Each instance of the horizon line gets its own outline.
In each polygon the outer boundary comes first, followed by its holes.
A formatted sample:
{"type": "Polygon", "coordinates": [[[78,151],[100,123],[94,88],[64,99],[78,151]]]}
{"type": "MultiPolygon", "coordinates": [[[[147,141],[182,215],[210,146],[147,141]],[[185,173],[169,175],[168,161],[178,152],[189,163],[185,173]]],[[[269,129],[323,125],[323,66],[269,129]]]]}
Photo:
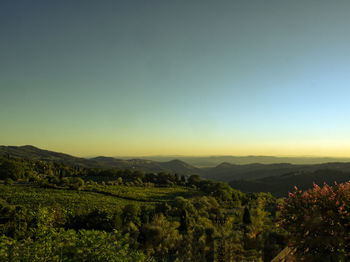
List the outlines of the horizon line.
{"type": "Polygon", "coordinates": [[[270,155],[256,154],[258,155],[252,154],[242,155],[226,154],[222,154],[200,155],[175,154],[163,155],[159,154],[143,155],[100,155],[102,154],[92,155],[78,156],[74,154],[63,152],[59,150],[57,151],[52,149],[48,149],[45,147],[39,147],[28,144],[23,145],[0,145],[0,146],[11,147],[33,147],[42,150],[65,154],[77,157],[84,158],[106,157],[119,158],[136,158],[159,157],[197,157],[197,158],[204,157],[234,157],[238,158],[257,157],[261,157],[284,158],[312,158],[316,159],[318,158],[341,159],[350,159],[350,156],[337,156],[315,155],[270,155]]]}

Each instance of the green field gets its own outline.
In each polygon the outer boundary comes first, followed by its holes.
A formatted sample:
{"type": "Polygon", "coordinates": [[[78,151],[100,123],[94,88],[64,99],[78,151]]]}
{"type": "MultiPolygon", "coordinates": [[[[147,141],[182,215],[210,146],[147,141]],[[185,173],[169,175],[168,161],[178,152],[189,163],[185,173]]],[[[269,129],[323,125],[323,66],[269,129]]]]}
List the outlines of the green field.
{"type": "MultiPolygon", "coordinates": [[[[126,186],[117,186],[97,185],[93,185],[93,192],[98,192],[98,193],[117,197],[128,200],[132,200],[144,202],[157,202],[168,201],[173,200],[176,196],[191,197],[200,194],[198,191],[185,187],[178,186],[172,187],[148,187],[126,186]]],[[[89,190],[88,188],[84,190],[89,190]]]]}
{"type": "Polygon", "coordinates": [[[5,199],[8,203],[16,205],[22,205],[29,208],[46,207],[54,206],[58,204],[67,210],[78,210],[76,209],[90,210],[97,208],[111,212],[119,210],[127,204],[146,205],[153,206],[158,203],[164,201],[168,201],[177,196],[189,197],[198,193],[185,187],[145,187],[115,186],[100,185],[93,189],[100,192],[81,191],[62,189],[41,188],[30,185],[17,184],[13,186],[0,185],[0,198],[5,199]]]}

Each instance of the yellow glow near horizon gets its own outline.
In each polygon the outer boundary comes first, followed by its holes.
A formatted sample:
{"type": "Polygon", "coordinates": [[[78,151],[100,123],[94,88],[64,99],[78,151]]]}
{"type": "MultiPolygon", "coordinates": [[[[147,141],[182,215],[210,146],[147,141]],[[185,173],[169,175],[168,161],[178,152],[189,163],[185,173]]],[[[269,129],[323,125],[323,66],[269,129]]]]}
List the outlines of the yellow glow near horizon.
{"type": "MultiPolygon", "coordinates": [[[[177,141],[173,143],[166,143],[151,141],[136,141],[132,143],[125,141],[126,142],[113,143],[109,141],[104,141],[98,140],[92,140],[87,143],[80,141],[61,143],[38,143],[33,145],[43,149],[65,153],[76,156],[83,157],[96,156],[100,155],[117,157],[118,156],[133,156],[137,157],[144,156],[170,156],[207,156],[224,155],[241,156],[254,155],[277,156],[288,156],[303,157],[307,156],[314,157],[350,157],[350,141],[346,143],[340,143],[336,141],[323,141],[322,143],[315,141],[301,144],[291,142],[282,144],[272,143],[257,143],[253,144],[233,143],[222,144],[218,143],[197,144],[194,142],[181,143],[177,141]]],[[[23,144],[14,144],[17,145],[25,145],[23,144]]]]}

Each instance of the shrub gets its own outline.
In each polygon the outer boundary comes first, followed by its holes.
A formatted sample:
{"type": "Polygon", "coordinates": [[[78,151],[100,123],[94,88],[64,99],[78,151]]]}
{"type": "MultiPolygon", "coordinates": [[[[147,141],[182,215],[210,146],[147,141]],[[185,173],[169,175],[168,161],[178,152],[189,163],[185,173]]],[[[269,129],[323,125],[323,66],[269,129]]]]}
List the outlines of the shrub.
{"type": "Polygon", "coordinates": [[[138,251],[134,251],[129,248],[128,239],[127,235],[123,236],[117,233],[109,233],[92,230],[81,230],[77,232],[73,230],[62,230],[58,231],[52,231],[34,240],[30,238],[18,241],[4,236],[0,236],[0,261],[119,261],[123,262],[146,261],[154,261],[148,258],[142,253],[138,251]]]}
{"type": "Polygon", "coordinates": [[[5,186],[6,185],[12,186],[14,183],[14,181],[10,178],[6,178],[4,182],[5,186]]]}
{"type": "Polygon", "coordinates": [[[70,183],[69,187],[72,189],[79,190],[83,188],[85,183],[83,179],[79,177],[74,177],[70,179],[70,183]]]}
{"type": "Polygon", "coordinates": [[[295,192],[289,194],[289,198],[285,199],[281,207],[280,221],[280,225],[290,233],[290,245],[297,249],[297,256],[301,259],[309,261],[347,261],[350,253],[350,182],[332,186],[325,184],[322,188],[315,184],[313,189],[304,192],[295,188],[295,192]]]}
{"type": "Polygon", "coordinates": [[[10,179],[16,180],[24,177],[24,169],[21,163],[19,163],[13,160],[5,160],[1,163],[0,164],[0,179],[12,178],[10,179]]]}

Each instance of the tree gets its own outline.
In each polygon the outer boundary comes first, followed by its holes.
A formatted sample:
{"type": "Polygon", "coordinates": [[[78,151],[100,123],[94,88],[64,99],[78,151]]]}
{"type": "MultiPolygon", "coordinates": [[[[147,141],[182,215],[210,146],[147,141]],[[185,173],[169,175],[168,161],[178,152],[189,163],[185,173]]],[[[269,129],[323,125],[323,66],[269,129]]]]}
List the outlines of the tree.
{"type": "Polygon", "coordinates": [[[84,187],[84,185],[85,183],[83,179],[79,177],[73,177],[75,178],[71,178],[70,181],[70,188],[74,189],[79,190],[84,187]]]}
{"type": "Polygon", "coordinates": [[[21,206],[8,204],[4,199],[0,199],[0,235],[4,234],[5,235],[15,238],[23,238],[27,232],[27,225],[30,218],[28,215],[27,209],[21,206]]]}
{"type": "Polygon", "coordinates": [[[124,207],[121,215],[124,227],[125,226],[126,226],[131,222],[135,224],[135,225],[139,225],[140,223],[140,218],[138,217],[139,213],[139,211],[138,207],[133,204],[129,204],[124,207]]]}
{"type": "Polygon", "coordinates": [[[12,186],[14,183],[14,181],[10,178],[6,178],[4,182],[5,185],[12,186]]]}
{"type": "Polygon", "coordinates": [[[19,163],[13,160],[4,160],[0,165],[0,179],[12,178],[10,179],[16,180],[23,177],[24,175],[24,170],[23,166],[19,163]]]}
{"type": "Polygon", "coordinates": [[[244,209],[243,218],[243,223],[246,225],[250,225],[252,223],[251,218],[250,212],[248,208],[249,207],[245,207],[244,209]]]}
{"type": "Polygon", "coordinates": [[[115,217],[110,218],[107,212],[101,210],[95,209],[90,212],[86,214],[78,214],[73,216],[73,215],[70,216],[66,225],[66,227],[77,230],[82,229],[87,229],[91,230],[91,229],[107,231],[111,232],[112,230],[116,228],[116,222],[114,218],[115,217]]]}
{"type": "Polygon", "coordinates": [[[169,257],[170,261],[173,261],[172,257],[175,253],[181,243],[182,238],[177,229],[180,223],[176,222],[171,223],[165,218],[163,214],[156,214],[150,224],[146,224],[142,229],[141,237],[144,247],[148,252],[150,254],[154,254],[154,256],[163,260],[165,257],[169,257]]]}
{"type": "Polygon", "coordinates": [[[194,185],[198,186],[201,180],[200,181],[200,176],[198,175],[191,175],[188,179],[188,184],[190,185],[194,185]]]}

